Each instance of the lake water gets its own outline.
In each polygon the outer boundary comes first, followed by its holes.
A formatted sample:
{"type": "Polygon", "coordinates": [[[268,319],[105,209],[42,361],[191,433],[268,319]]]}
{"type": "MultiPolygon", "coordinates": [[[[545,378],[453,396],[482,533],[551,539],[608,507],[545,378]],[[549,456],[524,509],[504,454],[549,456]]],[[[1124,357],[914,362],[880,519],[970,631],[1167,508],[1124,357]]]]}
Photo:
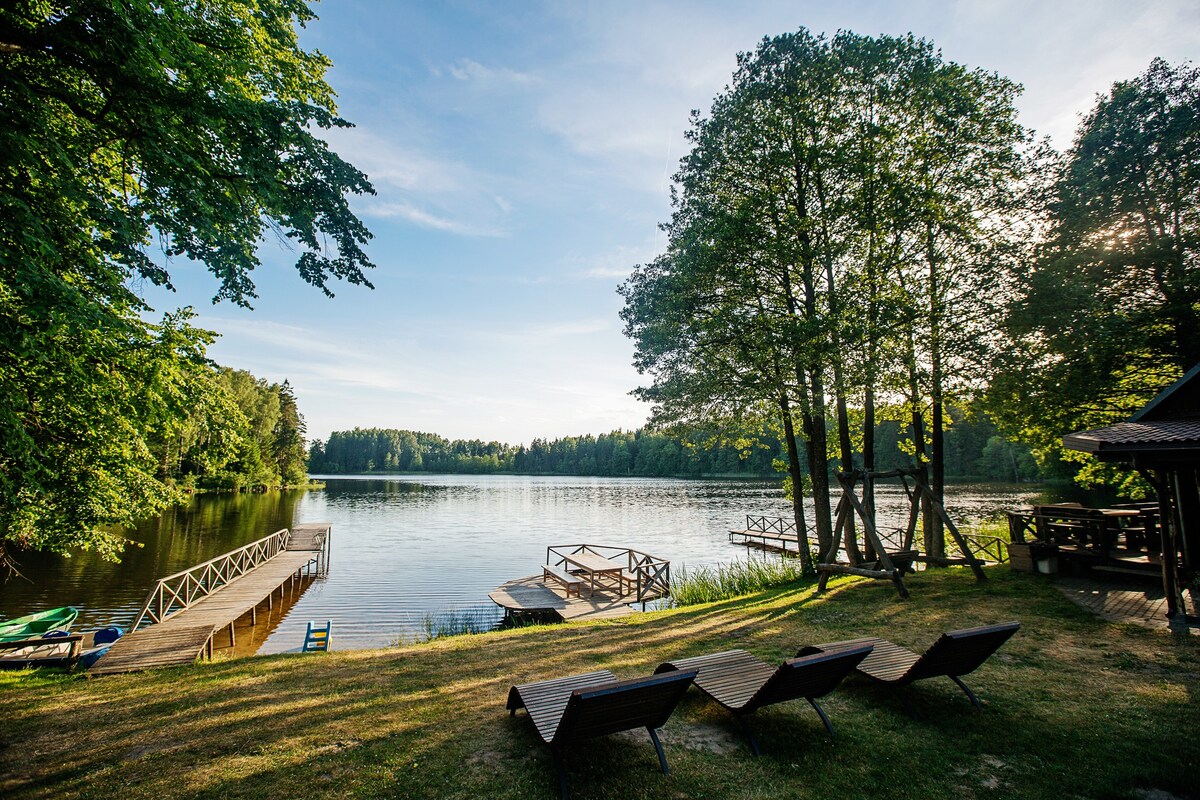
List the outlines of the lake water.
{"type": "MultiPolygon", "coordinates": [[[[24,576],[0,585],[0,616],[7,618],[62,604],[82,606],[78,631],[114,624],[129,628],[155,581],[283,528],[306,522],[332,522],[329,574],[308,582],[247,632],[239,628],[237,654],[283,652],[300,646],[307,620],[334,620],[334,649],[375,647],[422,636],[428,619],[456,611],[499,619],[500,613],[486,595],[506,580],[539,573],[549,545],[588,543],[630,547],[670,560],[673,570],[767,555],[728,542],[728,529],[743,527],[745,514],[791,516],[777,482],[746,481],[437,475],[382,478],[375,476],[327,478],[325,491],[201,495],[128,534],[145,547],[128,549],[120,565],[105,562],[86,552],[69,558],[31,554],[20,559],[24,576]]],[[[1003,510],[1027,505],[1039,495],[1034,489],[986,485],[959,485],[947,489],[947,508],[955,519],[965,522],[992,517],[1003,510]]],[[[908,509],[898,487],[879,486],[880,524],[901,525],[908,509]]]]}

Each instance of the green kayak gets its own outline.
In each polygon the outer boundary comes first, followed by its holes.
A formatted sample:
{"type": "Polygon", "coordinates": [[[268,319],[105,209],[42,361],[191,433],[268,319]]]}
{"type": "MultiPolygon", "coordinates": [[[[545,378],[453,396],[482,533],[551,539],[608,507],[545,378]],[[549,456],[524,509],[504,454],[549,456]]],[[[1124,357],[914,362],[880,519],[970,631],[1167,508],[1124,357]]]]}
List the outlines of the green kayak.
{"type": "Polygon", "coordinates": [[[61,607],[54,609],[0,622],[0,643],[16,641],[40,636],[51,630],[68,630],[80,611],[74,607],[61,607]]]}

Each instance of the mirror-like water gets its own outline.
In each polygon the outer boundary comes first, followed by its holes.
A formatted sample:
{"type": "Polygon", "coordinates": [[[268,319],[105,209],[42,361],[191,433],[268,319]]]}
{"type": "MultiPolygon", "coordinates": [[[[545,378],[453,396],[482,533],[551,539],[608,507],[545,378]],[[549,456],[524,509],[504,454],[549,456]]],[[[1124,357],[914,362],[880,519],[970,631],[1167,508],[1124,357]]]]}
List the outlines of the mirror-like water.
{"type": "MultiPolygon", "coordinates": [[[[141,525],[129,535],[145,547],[128,549],[121,564],[106,563],[85,552],[69,559],[31,554],[21,559],[24,576],[0,586],[0,616],[10,617],[53,606],[76,605],[85,608],[75,626],[81,630],[112,624],[129,627],[155,580],[297,523],[332,522],[330,572],[276,607],[249,636],[238,632],[238,653],[283,651],[299,647],[307,620],[334,620],[334,649],[373,647],[420,636],[429,616],[451,610],[480,609],[480,614],[499,614],[487,599],[488,592],[507,580],[539,572],[548,545],[586,543],[633,547],[690,567],[747,558],[747,548],[729,543],[727,530],[743,527],[745,514],[790,516],[790,507],[775,482],[455,475],[329,478],[325,491],[197,496],[187,505],[141,525]]],[[[963,485],[947,489],[947,508],[957,520],[972,521],[1028,504],[1038,493],[1026,487],[963,485]]],[[[879,486],[880,525],[900,525],[908,510],[898,486],[879,486]]]]}

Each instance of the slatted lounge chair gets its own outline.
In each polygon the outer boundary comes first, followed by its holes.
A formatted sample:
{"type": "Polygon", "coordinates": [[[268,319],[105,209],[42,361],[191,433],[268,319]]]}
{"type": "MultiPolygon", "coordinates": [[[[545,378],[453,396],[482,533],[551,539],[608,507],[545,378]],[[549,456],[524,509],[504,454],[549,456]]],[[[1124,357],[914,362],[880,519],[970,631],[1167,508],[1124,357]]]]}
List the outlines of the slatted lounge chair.
{"type": "Polygon", "coordinates": [[[563,747],[579,741],[630,729],[646,728],[655,746],[663,774],[670,773],[656,730],[664,725],[696,675],[695,671],[683,671],[618,682],[610,671],[601,671],[539,682],[513,686],[508,694],[507,707],[513,716],[520,707],[526,709],[541,739],[550,746],[563,800],[568,800],[569,794],[562,756],[563,747]]]}
{"type": "Polygon", "coordinates": [[[946,675],[963,690],[976,708],[983,708],[978,699],[960,678],[976,669],[1020,628],[1019,621],[946,632],[924,654],[918,654],[884,639],[871,637],[805,647],[798,652],[798,656],[870,645],[874,648],[872,653],[858,665],[857,672],[893,688],[899,688],[920,680],[946,675]]]}
{"type": "Polygon", "coordinates": [[[830,721],[816,700],[831,692],[872,650],[869,644],[784,661],[778,668],[764,662],[743,650],[735,650],[666,662],[657,667],[656,673],[665,674],[675,670],[695,670],[697,674],[694,683],[700,690],[732,713],[748,738],[753,754],[760,755],[759,745],[746,720],[749,715],[761,707],[800,698],[806,699],[816,711],[830,734],[835,734],[830,721]]]}

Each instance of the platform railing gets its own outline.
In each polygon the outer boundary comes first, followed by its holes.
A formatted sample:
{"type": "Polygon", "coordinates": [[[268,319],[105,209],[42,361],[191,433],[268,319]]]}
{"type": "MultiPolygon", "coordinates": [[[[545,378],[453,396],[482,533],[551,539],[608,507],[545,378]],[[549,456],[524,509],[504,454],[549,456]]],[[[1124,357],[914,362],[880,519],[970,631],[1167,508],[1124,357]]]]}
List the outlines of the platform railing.
{"type": "Polygon", "coordinates": [[[634,589],[634,594],[637,602],[645,602],[670,595],[670,561],[630,548],[585,544],[552,546],[547,548],[547,563],[555,566],[564,565],[567,556],[586,552],[606,558],[619,564],[624,562],[624,570],[629,575],[621,578],[622,589],[627,581],[634,589]]]}
{"type": "Polygon", "coordinates": [[[142,623],[160,623],[171,617],[188,609],[197,602],[268,561],[286,548],[290,534],[289,530],[283,529],[266,537],[175,574],[159,579],[148,595],[141,612],[131,628],[136,631],[142,623]]]}

